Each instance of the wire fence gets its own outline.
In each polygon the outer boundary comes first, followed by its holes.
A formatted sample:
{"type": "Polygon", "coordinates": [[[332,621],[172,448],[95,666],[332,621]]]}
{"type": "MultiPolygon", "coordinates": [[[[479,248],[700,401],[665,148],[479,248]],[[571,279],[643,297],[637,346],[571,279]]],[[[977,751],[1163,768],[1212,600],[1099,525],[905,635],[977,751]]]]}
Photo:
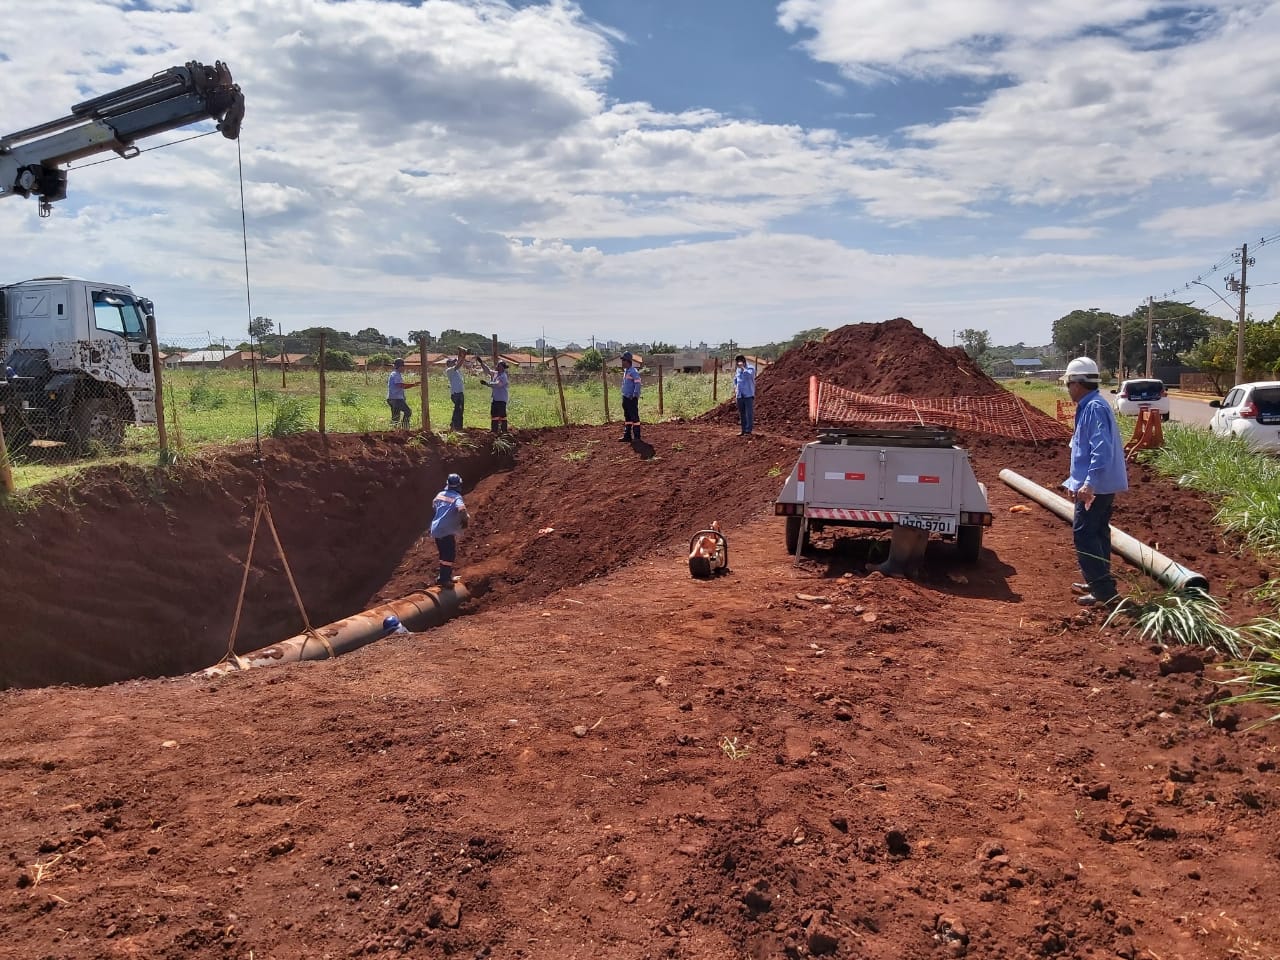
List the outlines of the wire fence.
{"type": "MultiPolygon", "coordinates": [[[[154,380],[150,343],[121,340],[83,342],[25,351],[13,343],[0,343],[0,350],[10,368],[0,380],[0,419],[13,465],[55,464],[101,456],[160,454],[161,442],[156,410],[163,410],[166,445],[170,451],[317,430],[329,433],[360,433],[394,428],[387,392],[391,365],[328,350],[319,339],[303,342],[303,350],[270,356],[228,347],[209,349],[206,342],[168,340],[161,351],[154,380]],[[162,386],[158,405],[153,385],[157,379],[162,386]]],[[[508,428],[515,429],[622,422],[620,379],[617,369],[583,373],[561,358],[559,373],[549,357],[545,363],[509,363],[508,428]]],[[[732,395],[731,373],[678,373],[670,369],[643,368],[642,421],[695,417],[732,395]]],[[[450,430],[454,407],[443,354],[427,353],[425,391],[421,350],[404,354],[410,429],[450,430]]],[[[479,361],[470,356],[463,368],[463,429],[491,429],[489,377],[479,361]]]]}

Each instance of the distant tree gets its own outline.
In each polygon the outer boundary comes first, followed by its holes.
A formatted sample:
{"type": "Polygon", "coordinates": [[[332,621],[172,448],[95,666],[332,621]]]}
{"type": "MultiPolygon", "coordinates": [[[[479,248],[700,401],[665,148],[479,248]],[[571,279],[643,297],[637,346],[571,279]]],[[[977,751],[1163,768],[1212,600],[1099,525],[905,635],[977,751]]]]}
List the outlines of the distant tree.
{"type": "Polygon", "coordinates": [[[971,328],[967,328],[960,331],[958,335],[962,346],[968,356],[975,359],[979,358],[991,348],[991,339],[988,331],[971,328]]]}
{"type": "Polygon", "coordinates": [[[261,340],[275,332],[275,323],[270,317],[259,316],[254,318],[249,322],[248,331],[250,338],[261,340]]]}
{"type": "Polygon", "coordinates": [[[1234,374],[1236,347],[1236,337],[1225,334],[1219,334],[1205,339],[1183,354],[1180,359],[1186,364],[1196,367],[1209,378],[1216,392],[1225,394],[1224,385],[1234,374]]]}
{"type": "Polygon", "coordinates": [[[353,339],[368,344],[385,345],[387,338],[375,328],[370,327],[357,331],[354,335],[353,339]]]}
{"type": "Polygon", "coordinates": [[[368,357],[367,362],[370,366],[381,367],[388,367],[392,365],[394,361],[394,357],[390,353],[384,352],[379,352],[368,357]]]}
{"type": "Polygon", "coordinates": [[[408,342],[415,345],[425,340],[428,347],[432,346],[433,340],[431,333],[427,330],[410,330],[407,336],[408,342]]]}
{"type": "Polygon", "coordinates": [[[604,358],[602,353],[593,347],[586,350],[579,359],[575,362],[574,367],[575,371],[580,372],[598,372],[604,367],[604,358]]]}
{"type": "Polygon", "coordinates": [[[677,352],[677,348],[672,344],[662,341],[655,341],[650,347],[648,352],[654,354],[672,354],[677,352]]]}
{"type": "Polygon", "coordinates": [[[351,353],[341,350],[325,349],[325,369],[333,371],[350,371],[355,369],[355,362],[351,353]]]}
{"type": "Polygon", "coordinates": [[[828,328],[818,326],[800,331],[794,335],[791,339],[780,345],[783,351],[791,349],[802,345],[808,342],[819,341],[823,339],[829,331],[828,328]]]}

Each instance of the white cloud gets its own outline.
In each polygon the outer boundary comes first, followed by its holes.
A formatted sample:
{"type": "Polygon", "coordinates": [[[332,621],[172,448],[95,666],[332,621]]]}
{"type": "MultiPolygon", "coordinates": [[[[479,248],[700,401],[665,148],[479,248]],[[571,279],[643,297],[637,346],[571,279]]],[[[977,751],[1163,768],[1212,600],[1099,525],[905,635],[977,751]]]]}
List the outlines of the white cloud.
{"type": "Polygon", "coordinates": [[[1060,240],[1069,241],[1092,239],[1102,235],[1102,229],[1094,227],[1079,227],[1046,226],[1028,229],[1022,235],[1024,239],[1031,240],[1056,241],[1060,240]]]}
{"type": "MultiPolygon", "coordinates": [[[[70,172],[70,197],[47,223],[20,199],[0,202],[0,224],[9,240],[9,273],[26,276],[56,271],[129,281],[156,300],[165,324],[244,329],[238,163],[242,159],[255,309],[291,325],[366,326],[368,317],[388,333],[421,326],[425,315],[518,337],[518,325],[566,327],[564,339],[629,329],[679,340],[774,339],[791,328],[907,315],[944,333],[952,323],[1025,339],[1030,316],[1045,328],[1082,299],[1127,311],[1146,278],[1199,265],[1168,247],[1116,256],[1100,249],[1089,257],[1040,253],[1042,241],[1128,236],[1130,220],[1163,239],[1217,235],[1276,212],[1274,201],[1202,212],[1184,196],[1161,215],[1144,217],[1163,183],[1250,189],[1276,177],[1279,137],[1269,114],[1280,84],[1271,62],[1278,23],[1274,5],[1223,7],[1220,18],[1194,27],[1191,41],[1170,46],[1168,23],[1141,19],[1156,0],[1034,4],[979,0],[963,9],[941,0],[786,0],[778,21],[801,36],[815,58],[837,65],[848,77],[999,76],[953,110],[893,133],[852,136],[796,123],[767,123],[697,106],[705,101],[690,90],[685,110],[619,100],[609,92],[622,37],[564,0],[517,7],[497,0],[434,0],[416,7],[387,0],[193,0],[150,10],[92,0],[47,0],[41,15],[60,26],[46,43],[7,47],[0,77],[0,131],[51,119],[78,101],[190,59],[225,59],[245,91],[248,111],[240,144],[215,135],[145,155],[70,172]],[[932,237],[938,222],[963,221],[976,230],[1017,208],[1017,225],[1005,231],[999,257],[970,242],[945,249],[932,237]],[[1221,220],[1220,233],[1195,234],[1197,221],[1221,220]]],[[[883,132],[890,107],[836,118],[878,121],[883,132]]],[[[824,80],[813,81],[833,97],[846,88],[824,80]]]]}

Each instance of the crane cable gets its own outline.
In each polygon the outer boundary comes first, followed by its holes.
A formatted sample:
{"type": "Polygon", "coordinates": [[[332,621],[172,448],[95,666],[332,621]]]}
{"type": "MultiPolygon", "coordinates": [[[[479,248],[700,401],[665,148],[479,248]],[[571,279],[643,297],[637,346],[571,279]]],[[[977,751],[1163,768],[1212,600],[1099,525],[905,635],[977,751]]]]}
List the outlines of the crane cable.
{"type": "Polygon", "coordinates": [[[255,444],[258,481],[250,540],[244,563],[242,580],[223,661],[244,669],[247,665],[235,652],[235,643],[241,618],[260,522],[265,520],[278,554],[294,600],[303,622],[303,650],[308,639],[313,638],[323,646],[331,659],[337,655],[327,639],[321,635],[311,623],[273,518],[266,485],[266,471],[261,442],[259,412],[257,358],[257,339],[253,327],[250,277],[247,244],[247,225],[242,154],[240,142],[237,137],[237,155],[242,225],[242,240],[245,270],[246,305],[249,321],[251,364],[253,371],[252,391],[255,427],[255,444]]]}

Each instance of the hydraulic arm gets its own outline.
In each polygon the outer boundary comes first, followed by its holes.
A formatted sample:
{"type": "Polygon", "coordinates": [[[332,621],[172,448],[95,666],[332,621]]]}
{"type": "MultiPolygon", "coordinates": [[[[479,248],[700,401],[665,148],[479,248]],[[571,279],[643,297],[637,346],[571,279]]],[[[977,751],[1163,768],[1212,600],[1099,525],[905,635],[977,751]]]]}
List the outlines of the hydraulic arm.
{"type": "Polygon", "coordinates": [[[219,60],[212,67],[194,61],[156,73],[151,78],[75,105],[69,116],[0,137],[0,195],[38,196],[41,216],[48,216],[52,203],[65,198],[67,173],[58,166],[98,153],[112,151],[128,159],[140,153],[134,141],[210,118],[217,120],[217,128],[227,139],[237,139],[244,114],[244,99],[227,66],[219,60]]]}

